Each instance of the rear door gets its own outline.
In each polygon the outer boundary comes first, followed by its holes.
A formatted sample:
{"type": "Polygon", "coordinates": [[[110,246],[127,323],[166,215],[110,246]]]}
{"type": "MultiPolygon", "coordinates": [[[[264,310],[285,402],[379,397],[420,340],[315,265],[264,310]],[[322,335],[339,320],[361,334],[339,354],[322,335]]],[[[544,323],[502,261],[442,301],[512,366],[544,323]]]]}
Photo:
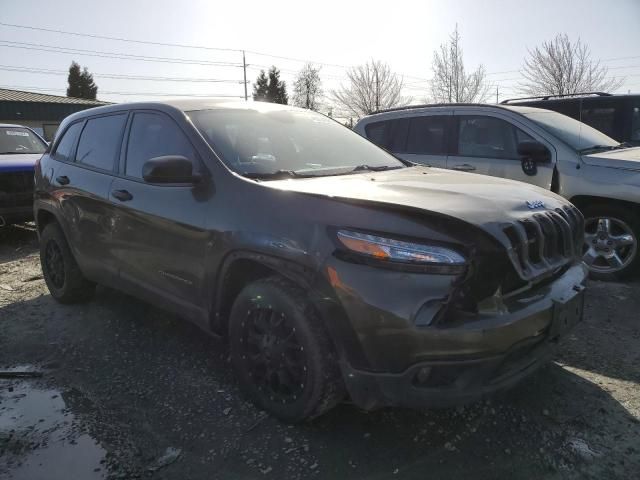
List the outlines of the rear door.
{"type": "Polygon", "coordinates": [[[155,156],[180,155],[192,160],[196,171],[204,169],[193,146],[181,128],[170,116],[158,111],[146,110],[134,112],[127,128],[126,140],[123,146],[120,173],[111,186],[109,195],[118,212],[113,234],[120,281],[143,296],[166,299],[172,304],[189,308],[198,304],[198,297],[204,282],[204,261],[206,245],[205,222],[206,199],[213,195],[211,182],[204,182],[200,185],[182,184],[149,184],[142,179],[142,165],[155,156]]]}
{"type": "Polygon", "coordinates": [[[454,112],[453,150],[448,159],[447,165],[450,169],[499,177],[531,183],[546,189],[551,189],[555,160],[555,151],[547,141],[541,138],[522,124],[516,125],[514,121],[507,117],[494,113],[488,113],[462,109],[454,112]],[[524,141],[539,141],[547,146],[550,154],[551,161],[544,163],[537,163],[534,171],[528,170],[523,167],[522,159],[517,153],[517,144],[524,141]]]}
{"type": "Polygon", "coordinates": [[[114,216],[113,205],[108,199],[108,193],[119,154],[127,113],[122,112],[90,118],[84,122],[71,125],[66,131],[52,156],[56,162],[52,172],[42,172],[49,176],[54,187],[54,193],[59,203],[66,221],[66,232],[77,260],[83,271],[89,278],[103,280],[106,284],[116,271],[110,251],[111,230],[114,216]],[[77,133],[79,137],[75,143],[77,133]]]}

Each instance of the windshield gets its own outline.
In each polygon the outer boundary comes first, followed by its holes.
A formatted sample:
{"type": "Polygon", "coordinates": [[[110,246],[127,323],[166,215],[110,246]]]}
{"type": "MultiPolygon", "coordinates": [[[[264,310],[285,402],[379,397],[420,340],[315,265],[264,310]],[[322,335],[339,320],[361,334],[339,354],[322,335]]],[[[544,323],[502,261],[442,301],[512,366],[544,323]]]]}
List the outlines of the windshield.
{"type": "Polygon", "coordinates": [[[229,168],[243,175],[256,178],[276,178],[283,173],[293,176],[314,176],[331,175],[370,170],[381,170],[391,168],[401,168],[405,165],[392,156],[350,130],[327,117],[310,111],[277,109],[264,105],[248,109],[220,109],[187,112],[194,124],[229,168]]]}
{"type": "Polygon", "coordinates": [[[36,135],[28,129],[19,127],[0,127],[0,154],[41,154],[45,152],[46,148],[46,144],[36,135]]]}
{"type": "Polygon", "coordinates": [[[530,112],[524,113],[524,115],[555,135],[579,152],[594,149],[606,149],[618,147],[620,143],[601,132],[585,124],[574,119],[556,112],[540,110],[542,111],[530,112]]]}

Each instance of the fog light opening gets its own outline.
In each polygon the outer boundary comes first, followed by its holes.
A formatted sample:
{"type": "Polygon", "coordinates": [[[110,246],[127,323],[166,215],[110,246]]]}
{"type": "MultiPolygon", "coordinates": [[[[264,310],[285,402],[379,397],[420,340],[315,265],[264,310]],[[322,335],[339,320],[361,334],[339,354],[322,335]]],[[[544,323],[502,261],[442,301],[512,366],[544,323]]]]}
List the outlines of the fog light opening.
{"type": "Polygon", "coordinates": [[[432,371],[432,367],[421,367],[415,375],[414,378],[414,384],[417,385],[421,385],[427,382],[430,376],[432,371]]]}

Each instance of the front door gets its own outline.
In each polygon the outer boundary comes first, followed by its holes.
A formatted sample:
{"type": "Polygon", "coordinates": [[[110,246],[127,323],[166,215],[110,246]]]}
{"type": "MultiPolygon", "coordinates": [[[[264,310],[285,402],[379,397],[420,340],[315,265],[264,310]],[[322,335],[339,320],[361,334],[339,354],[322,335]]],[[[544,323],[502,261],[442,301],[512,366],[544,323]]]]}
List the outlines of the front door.
{"type": "Polygon", "coordinates": [[[205,227],[206,200],[212,195],[213,188],[210,182],[203,181],[200,185],[182,184],[149,184],[142,179],[142,165],[152,158],[169,155],[181,155],[193,161],[195,170],[202,169],[195,150],[175,121],[163,113],[152,111],[140,111],[133,114],[128,127],[128,140],[123,150],[124,156],[119,175],[110,186],[110,199],[117,207],[118,212],[113,232],[114,240],[114,255],[117,260],[120,280],[143,295],[150,294],[155,298],[166,298],[171,304],[189,308],[197,305],[204,282],[204,261],[207,241],[205,227]]]}
{"type": "Polygon", "coordinates": [[[535,137],[533,132],[525,132],[525,127],[520,127],[505,119],[490,114],[468,114],[456,111],[454,117],[454,148],[447,160],[447,167],[451,169],[499,177],[531,183],[546,189],[551,189],[555,162],[554,154],[550,148],[550,161],[543,163],[539,162],[535,164],[524,162],[517,152],[517,144],[524,141],[540,141],[546,145],[546,141],[535,137]]]}

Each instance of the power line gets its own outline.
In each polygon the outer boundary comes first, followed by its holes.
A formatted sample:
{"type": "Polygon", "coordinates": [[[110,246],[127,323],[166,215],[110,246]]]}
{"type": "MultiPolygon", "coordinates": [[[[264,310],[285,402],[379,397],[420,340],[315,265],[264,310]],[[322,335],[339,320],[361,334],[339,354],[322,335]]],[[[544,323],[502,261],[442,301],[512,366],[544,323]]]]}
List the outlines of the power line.
{"type": "Polygon", "coordinates": [[[172,57],[158,57],[135,55],[117,52],[107,52],[72,48],[62,47],[54,47],[41,44],[37,44],[24,42],[15,42],[0,39],[0,43],[10,44],[8,45],[0,45],[0,47],[17,48],[32,50],[36,50],[54,53],[73,54],[109,58],[166,63],[182,64],[205,65],[232,67],[242,67],[243,65],[239,63],[202,61],[194,59],[187,59],[172,57]]]}
{"type": "MultiPolygon", "coordinates": [[[[16,48],[66,54],[82,55],[118,59],[126,59],[153,62],[218,66],[223,67],[243,67],[242,63],[226,62],[216,62],[170,57],[160,57],[136,55],[116,52],[108,52],[61,47],[38,44],[0,40],[0,42],[10,45],[0,45],[9,48],[16,48]]],[[[119,37],[68,31],[48,28],[0,22],[0,26],[67,35],[100,39],[148,45],[231,52],[242,53],[241,49],[215,47],[206,46],[141,40],[119,37]]],[[[254,55],[276,58],[298,62],[313,63],[324,66],[346,69],[351,67],[343,65],[272,54],[251,50],[245,51],[254,55]]],[[[431,81],[429,79],[412,75],[399,74],[403,77],[416,80],[405,85],[408,85],[431,81]]],[[[599,59],[604,62],[640,58],[640,56],[628,56],[599,59]]],[[[510,71],[489,72],[485,75],[494,75],[510,73],[522,73],[521,70],[508,70],[510,71]]],[[[637,64],[628,66],[607,67],[611,69],[638,68],[637,64]]],[[[323,74],[326,78],[343,79],[343,76],[323,74]]],[[[287,69],[280,69],[281,71],[296,74],[297,70],[287,69]]],[[[505,81],[518,80],[519,78],[512,79],[500,79],[494,81],[505,81]]],[[[264,65],[255,65],[257,67],[270,68],[264,65]]],[[[246,65],[245,68],[250,68],[254,65],[246,65]]]]}
{"type": "Polygon", "coordinates": [[[84,37],[133,43],[161,46],[179,47],[181,48],[200,49],[224,51],[240,52],[243,50],[237,49],[212,47],[181,44],[177,44],[151,41],[147,41],[115,37],[93,34],[66,31],[40,27],[12,24],[0,22],[2,26],[39,31],[69,35],[84,37]]]}
{"type": "MultiPolygon", "coordinates": [[[[102,94],[117,95],[153,96],[174,97],[194,97],[201,98],[214,97],[237,98],[245,98],[241,95],[215,94],[185,94],[175,93],[153,92],[131,92],[109,91],[103,91],[101,90],[98,92],[102,94]]],[[[24,91],[62,92],[66,89],[47,88],[29,86],[13,85],[0,85],[0,88],[23,90],[24,91]]]]}
{"type": "MultiPolygon", "coordinates": [[[[171,77],[145,76],[127,75],[92,72],[93,75],[97,77],[128,80],[141,80],[158,81],[206,83],[234,83],[243,84],[242,80],[232,79],[197,78],[171,77]]],[[[28,73],[59,75],[68,75],[68,71],[26,67],[7,65],[0,65],[0,70],[28,73]]]]}
{"type": "MultiPolygon", "coordinates": [[[[212,47],[200,45],[196,45],[150,41],[126,38],[76,32],[46,28],[0,22],[1,26],[23,29],[83,37],[117,41],[158,46],[163,46],[183,48],[207,50],[224,51],[242,53],[243,49],[212,47]]],[[[247,53],[256,55],[282,59],[305,63],[311,63],[342,68],[349,68],[343,65],[285,56],[270,54],[252,50],[243,50],[247,53]]]]}
{"type": "MultiPolygon", "coordinates": [[[[0,22],[1,26],[53,33],[76,36],[117,41],[158,46],[165,46],[182,48],[226,51],[242,53],[242,49],[211,47],[199,45],[192,45],[184,44],[149,41],[109,36],[68,31],[48,28],[14,24],[0,22]]],[[[300,58],[271,54],[253,50],[243,50],[254,55],[293,61],[303,63],[311,63],[324,66],[345,69],[351,68],[351,66],[300,58]]],[[[407,78],[412,78],[420,80],[429,80],[421,77],[410,75],[402,75],[407,78]]],[[[57,48],[66,48],[64,47],[54,47],[57,48]]]]}

